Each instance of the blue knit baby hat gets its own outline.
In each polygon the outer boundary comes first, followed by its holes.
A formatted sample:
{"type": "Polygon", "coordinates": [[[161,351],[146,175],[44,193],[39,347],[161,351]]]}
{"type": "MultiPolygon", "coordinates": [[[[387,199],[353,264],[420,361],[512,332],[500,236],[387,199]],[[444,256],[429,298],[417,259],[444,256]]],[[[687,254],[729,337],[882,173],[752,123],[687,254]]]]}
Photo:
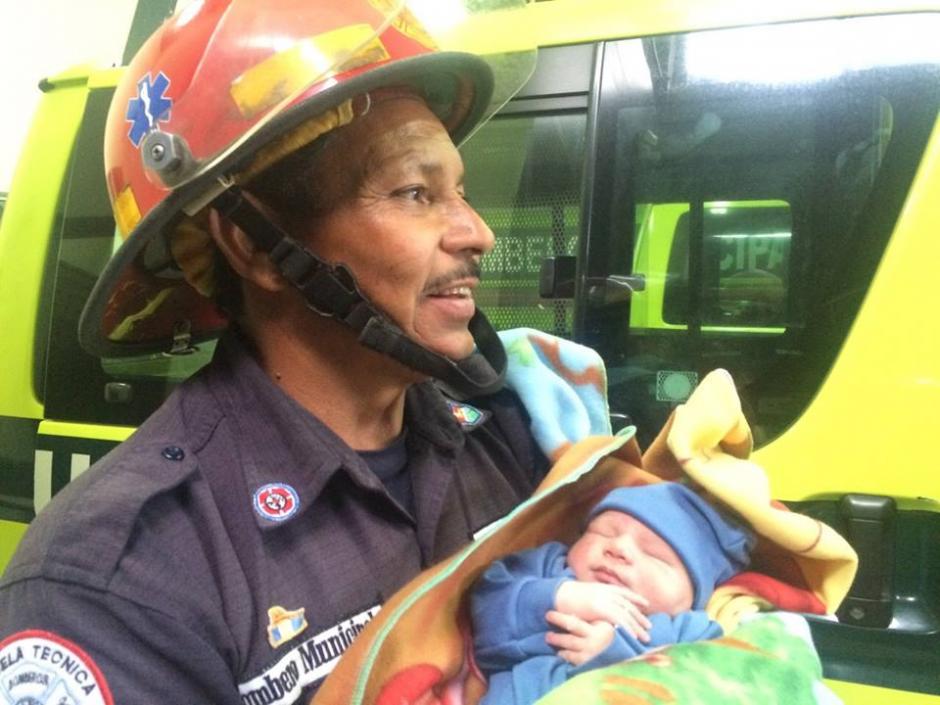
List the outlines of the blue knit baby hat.
{"type": "Polygon", "coordinates": [[[754,534],[724,515],[694,492],[683,485],[675,482],[663,482],[641,486],[617,488],[606,495],[591,511],[589,520],[605,511],[612,510],[624,512],[636,518],[664,539],[683,561],[690,576],[694,591],[692,609],[703,609],[715,588],[748,565],[750,552],[756,540],[754,534]]]}

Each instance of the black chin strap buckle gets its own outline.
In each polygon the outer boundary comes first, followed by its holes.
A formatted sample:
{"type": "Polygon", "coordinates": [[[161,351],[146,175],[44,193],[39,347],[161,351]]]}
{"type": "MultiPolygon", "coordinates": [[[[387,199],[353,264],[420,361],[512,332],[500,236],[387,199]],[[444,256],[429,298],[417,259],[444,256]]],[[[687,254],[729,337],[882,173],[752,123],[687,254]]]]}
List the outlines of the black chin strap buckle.
{"type": "Polygon", "coordinates": [[[283,276],[301,292],[308,306],[320,315],[342,319],[346,319],[355,305],[363,301],[363,297],[357,287],[354,279],[348,269],[343,265],[330,265],[316,257],[296,241],[285,235],[269,253],[269,258],[283,276]]]}
{"type": "Polygon", "coordinates": [[[265,251],[282,276],[300,291],[308,307],[320,315],[337,319],[355,331],[363,345],[387,355],[410,368],[439,380],[450,395],[457,399],[494,392],[502,386],[506,363],[506,354],[496,334],[479,309],[470,321],[469,330],[479,350],[463,360],[453,361],[426,348],[411,339],[361,294],[351,272],[342,264],[332,265],[317,257],[270,220],[244,196],[236,185],[226,185],[226,189],[214,199],[211,205],[249,236],[256,246],[265,251]]]}
{"type": "Polygon", "coordinates": [[[238,186],[229,185],[212,201],[212,206],[249,236],[256,246],[268,253],[269,258],[281,274],[294,286],[301,291],[308,306],[321,315],[345,320],[357,305],[364,301],[352,275],[344,265],[332,265],[318,258],[269,219],[247,200],[238,186]]]}

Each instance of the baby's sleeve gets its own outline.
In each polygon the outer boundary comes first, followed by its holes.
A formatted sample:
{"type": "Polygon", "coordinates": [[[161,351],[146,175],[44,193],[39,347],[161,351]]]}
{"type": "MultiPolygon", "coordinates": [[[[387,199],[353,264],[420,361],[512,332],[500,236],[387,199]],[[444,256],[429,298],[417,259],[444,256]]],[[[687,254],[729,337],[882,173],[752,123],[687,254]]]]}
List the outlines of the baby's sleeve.
{"type": "Polygon", "coordinates": [[[718,623],[710,619],[703,610],[689,610],[674,616],[663,613],[657,613],[649,616],[651,624],[649,642],[642,642],[628,632],[621,626],[615,628],[613,641],[605,650],[586,663],[572,670],[571,676],[587,671],[606,666],[638,656],[654,648],[676,643],[696,641],[720,637],[724,632],[718,623]]]}
{"type": "Polygon", "coordinates": [[[567,547],[555,541],[537,548],[510,555],[492,564],[474,587],[471,597],[475,652],[479,666],[485,671],[503,669],[523,659],[536,655],[551,655],[555,652],[544,640],[549,627],[544,615],[554,607],[555,594],[559,585],[570,576],[565,573],[565,559],[567,547]]]}

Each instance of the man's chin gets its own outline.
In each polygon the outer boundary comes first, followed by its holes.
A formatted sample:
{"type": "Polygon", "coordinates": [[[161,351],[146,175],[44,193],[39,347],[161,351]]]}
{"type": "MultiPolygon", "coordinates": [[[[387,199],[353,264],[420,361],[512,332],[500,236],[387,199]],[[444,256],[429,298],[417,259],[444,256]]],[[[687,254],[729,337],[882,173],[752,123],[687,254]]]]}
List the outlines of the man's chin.
{"type": "Polygon", "coordinates": [[[454,362],[458,362],[467,358],[473,354],[475,347],[471,339],[469,344],[455,345],[442,347],[437,349],[433,349],[434,352],[454,362]]]}
{"type": "Polygon", "coordinates": [[[456,331],[427,340],[419,338],[417,342],[427,349],[441,356],[453,361],[460,361],[470,356],[474,352],[475,343],[469,331],[465,329],[461,331],[456,331]]]}

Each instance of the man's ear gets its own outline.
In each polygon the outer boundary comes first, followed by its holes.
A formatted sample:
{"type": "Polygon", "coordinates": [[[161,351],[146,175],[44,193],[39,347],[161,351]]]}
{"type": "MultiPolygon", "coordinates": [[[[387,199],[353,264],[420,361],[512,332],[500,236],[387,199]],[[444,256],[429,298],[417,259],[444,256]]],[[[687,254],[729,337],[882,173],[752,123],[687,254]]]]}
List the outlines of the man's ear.
{"type": "Polygon", "coordinates": [[[266,291],[275,292],[285,288],[286,282],[271,262],[266,252],[257,247],[243,231],[226,218],[220,215],[216,210],[212,209],[209,214],[209,229],[212,238],[232,268],[239,276],[266,291]]]}

